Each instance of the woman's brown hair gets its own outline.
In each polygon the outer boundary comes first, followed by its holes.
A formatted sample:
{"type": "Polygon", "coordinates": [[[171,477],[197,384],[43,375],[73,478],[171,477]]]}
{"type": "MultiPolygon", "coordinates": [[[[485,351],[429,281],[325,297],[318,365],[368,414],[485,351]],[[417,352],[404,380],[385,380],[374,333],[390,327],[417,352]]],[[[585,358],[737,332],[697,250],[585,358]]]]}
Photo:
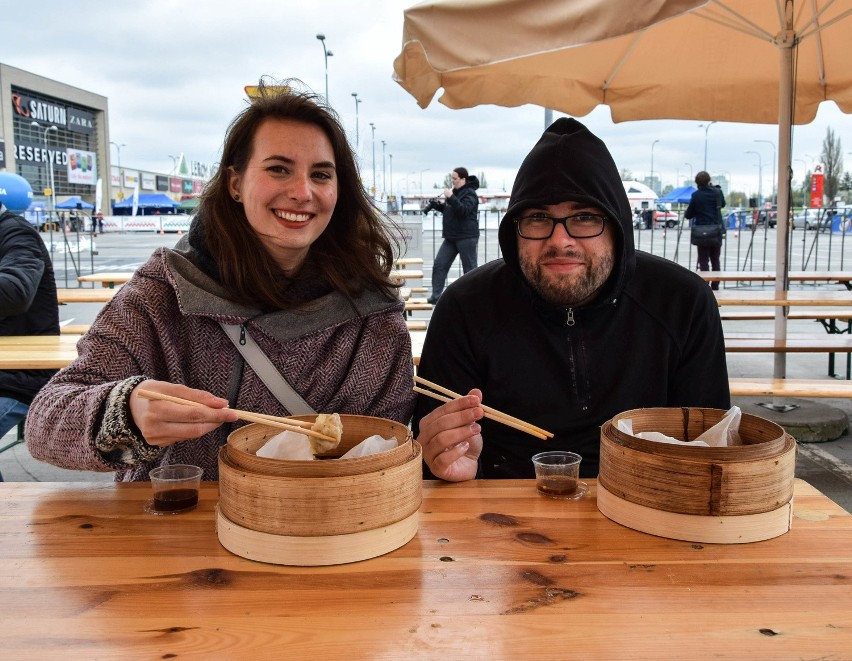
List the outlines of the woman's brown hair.
{"type": "Polygon", "coordinates": [[[397,286],[389,277],[393,261],[393,245],[399,243],[392,232],[393,223],[374,206],[363,187],[351,148],[336,113],[312,93],[293,89],[294,81],[287,81],[282,85],[268,85],[261,81],[249,105],[231,123],[226,134],[220,166],[204,190],[199,210],[203,223],[205,241],[219,270],[222,282],[237,301],[254,303],[266,308],[287,309],[297,305],[288,287],[280,285],[291,280],[277,265],[249,224],[242,205],[233,199],[228,189],[229,168],[242,174],[250,159],[254,136],[261,123],[268,119],[290,120],[315,125],[325,133],[332,145],[338,179],[338,200],[328,226],[312,245],[308,257],[334,288],[351,300],[366,289],[382,292],[390,298],[397,298],[397,286]]]}

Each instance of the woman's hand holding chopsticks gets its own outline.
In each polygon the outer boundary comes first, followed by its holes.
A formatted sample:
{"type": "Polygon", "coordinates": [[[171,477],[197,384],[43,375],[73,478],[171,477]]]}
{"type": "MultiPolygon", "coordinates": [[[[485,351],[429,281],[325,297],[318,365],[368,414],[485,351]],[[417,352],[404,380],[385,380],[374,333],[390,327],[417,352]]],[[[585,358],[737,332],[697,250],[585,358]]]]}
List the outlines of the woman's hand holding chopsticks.
{"type": "Polygon", "coordinates": [[[180,441],[197,438],[214,430],[223,423],[238,421],[238,413],[228,408],[228,400],[216,396],[206,391],[190,388],[183,385],[153,380],[148,380],[139,384],[132,392],[129,403],[132,418],[148,444],[160,447],[166,447],[180,441]],[[197,405],[190,406],[173,402],[146,398],[139,395],[140,389],[195,402],[197,405]]]}
{"type": "Polygon", "coordinates": [[[462,481],[476,478],[478,459],[482,450],[483,442],[479,422],[485,415],[485,410],[481,407],[482,395],[481,390],[473,389],[465,396],[452,399],[435,409],[420,420],[418,441],[422,447],[424,460],[435,477],[448,481],[462,481]]]}

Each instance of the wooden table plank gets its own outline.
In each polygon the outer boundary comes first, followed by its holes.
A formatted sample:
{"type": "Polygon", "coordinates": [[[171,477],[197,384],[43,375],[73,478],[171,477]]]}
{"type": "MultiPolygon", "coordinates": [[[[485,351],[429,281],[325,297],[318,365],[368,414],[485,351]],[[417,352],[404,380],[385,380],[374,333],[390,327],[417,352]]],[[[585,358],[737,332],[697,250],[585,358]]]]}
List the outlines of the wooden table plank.
{"type": "Polygon", "coordinates": [[[142,510],[151,493],[149,484],[0,483],[0,596],[9,604],[0,627],[0,642],[6,658],[40,658],[54,650],[63,659],[125,659],[312,658],[331,659],[578,658],[652,660],[675,658],[760,659],[847,658],[852,647],[852,575],[852,517],[805,482],[796,480],[793,530],[771,541],[739,545],[694,544],[645,535],[609,521],[595,507],[596,484],[590,479],[590,495],[579,501],[552,500],[537,495],[531,480],[481,480],[458,484],[426,483],[418,533],[407,545],[380,558],[333,567],[297,568],[255,563],[230,554],[217,543],[214,521],[217,484],[205,483],[197,510],[176,516],[151,516],[142,510]]]}
{"type": "Polygon", "coordinates": [[[82,283],[95,283],[100,282],[103,287],[108,288],[114,288],[116,284],[122,284],[126,282],[133,276],[133,272],[100,272],[98,273],[84,274],[77,277],[78,281],[82,283]]]}
{"type": "Polygon", "coordinates": [[[115,294],[119,290],[115,289],[68,288],[59,288],[57,291],[57,299],[60,304],[75,303],[104,303],[109,301],[115,294]]]}
{"type": "MultiPolygon", "coordinates": [[[[698,271],[699,276],[708,281],[734,282],[738,281],[747,282],[757,281],[762,282],[771,282],[776,280],[776,271],[733,271],[698,271]]],[[[791,282],[831,282],[847,284],[852,281],[852,271],[834,270],[824,270],[822,271],[790,271],[787,278],[791,282]]]]}
{"type": "Polygon", "coordinates": [[[719,306],[783,306],[787,307],[796,306],[852,306],[852,291],[846,290],[792,290],[784,292],[766,291],[719,290],[714,292],[719,306]]]}

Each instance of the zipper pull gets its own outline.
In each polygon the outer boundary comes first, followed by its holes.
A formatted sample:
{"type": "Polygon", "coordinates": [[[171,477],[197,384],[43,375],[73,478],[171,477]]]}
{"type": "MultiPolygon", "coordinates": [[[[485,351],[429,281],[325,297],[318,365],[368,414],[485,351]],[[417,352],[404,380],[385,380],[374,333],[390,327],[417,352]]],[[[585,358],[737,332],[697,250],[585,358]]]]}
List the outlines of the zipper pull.
{"type": "Polygon", "coordinates": [[[574,315],[573,308],[569,308],[567,311],[567,316],[566,325],[570,327],[571,326],[575,325],[574,315]]]}
{"type": "Polygon", "coordinates": [[[246,345],[246,331],[245,326],[241,323],[240,330],[239,344],[243,346],[246,345]]]}

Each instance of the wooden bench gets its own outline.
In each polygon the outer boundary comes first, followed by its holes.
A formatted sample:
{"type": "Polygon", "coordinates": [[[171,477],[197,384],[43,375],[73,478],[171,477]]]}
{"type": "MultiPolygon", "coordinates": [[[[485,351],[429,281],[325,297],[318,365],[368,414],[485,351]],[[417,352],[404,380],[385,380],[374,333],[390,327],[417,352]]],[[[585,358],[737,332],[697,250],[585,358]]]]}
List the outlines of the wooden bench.
{"type": "Polygon", "coordinates": [[[76,344],[79,339],[78,335],[48,335],[44,336],[12,336],[0,337],[0,369],[58,369],[68,366],[77,356],[76,344]]]}
{"type": "Polygon", "coordinates": [[[59,304],[78,303],[104,303],[109,301],[115,294],[119,290],[105,288],[101,289],[81,288],[77,288],[63,289],[61,288],[57,290],[57,299],[59,304]]]}
{"type": "Polygon", "coordinates": [[[128,281],[132,276],[133,272],[103,272],[99,273],[85,274],[78,276],[78,281],[82,283],[95,283],[100,282],[103,287],[113,289],[116,284],[122,284],[128,281]]]}
{"type": "Polygon", "coordinates": [[[423,274],[422,270],[404,269],[396,269],[391,271],[390,276],[397,281],[404,281],[410,279],[423,279],[423,274]]]}
{"type": "MultiPolygon", "coordinates": [[[[775,340],[773,333],[740,333],[724,335],[726,352],[735,353],[830,353],[847,353],[846,379],[852,379],[852,336],[848,334],[832,333],[818,336],[812,335],[788,335],[785,340],[775,340]]],[[[833,355],[829,358],[829,376],[835,376],[833,355]]]]}
{"type": "Polygon", "coordinates": [[[394,266],[399,268],[404,269],[408,266],[423,265],[424,261],[423,258],[410,257],[406,258],[398,258],[394,260],[394,266]]]}
{"type": "Polygon", "coordinates": [[[409,331],[415,330],[416,331],[425,331],[428,325],[426,320],[406,320],[406,324],[409,331]]]}
{"type": "Polygon", "coordinates": [[[60,327],[60,334],[67,335],[81,335],[87,333],[91,325],[85,324],[68,324],[60,327]]]}
{"type": "Polygon", "coordinates": [[[852,381],[837,381],[826,379],[783,379],[740,377],[731,377],[729,380],[731,396],[799,397],[808,398],[852,398],[852,381]]]}

